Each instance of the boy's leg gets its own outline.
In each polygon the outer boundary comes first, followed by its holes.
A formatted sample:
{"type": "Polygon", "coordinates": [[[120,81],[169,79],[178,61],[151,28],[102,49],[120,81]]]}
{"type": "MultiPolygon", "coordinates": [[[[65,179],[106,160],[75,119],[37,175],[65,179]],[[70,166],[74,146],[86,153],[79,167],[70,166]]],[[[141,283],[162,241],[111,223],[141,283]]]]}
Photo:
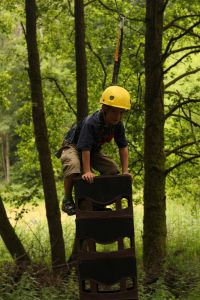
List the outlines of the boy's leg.
{"type": "Polygon", "coordinates": [[[116,175],[120,173],[117,164],[113,160],[104,154],[99,151],[99,152],[94,153],[91,158],[91,165],[95,170],[99,171],[101,175],[116,175]]]}
{"type": "MultiPolygon", "coordinates": [[[[97,152],[93,154],[91,158],[91,164],[94,169],[100,172],[101,175],[114,175],[119,174],[119,172],[117,164],[110,158],[104,154],[100,152],[97,152]]],[[[93,206],[93,209],[99,211],[104,210],[102,211],[111,210],[110,208],[106,208],[106,207],[102,205],[97,204],[93,206]]]]}
{"type": "Polygon", "coordinates": [[[74,215],[75,213],[75,206],[72,195],[73,184],[73,180],[76,175],[75,173],[64,178],[64,196],[62,202],[62,211],[67,213],[69,215],[74,215]]]}
{"type": "Polygon", "coordinates": [[[80,174],[80,162],[78,153],[74,145],[69,145],[68,147],[63,150],[61,157],[62,166],[63,170],[64,178],[64,197],[62,203],[62,210],[68,214],[69,215],[74,215],[75,213],[75,206],[72,195],[73,185],[73,180],[76,176],[80,174]]]}

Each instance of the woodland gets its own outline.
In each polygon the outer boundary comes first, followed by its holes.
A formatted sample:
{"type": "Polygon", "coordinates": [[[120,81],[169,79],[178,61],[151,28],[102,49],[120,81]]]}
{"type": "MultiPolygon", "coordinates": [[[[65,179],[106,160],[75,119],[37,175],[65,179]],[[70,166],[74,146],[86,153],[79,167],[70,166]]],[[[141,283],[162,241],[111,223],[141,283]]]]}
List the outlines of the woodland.
{"type": "MultiPolygon", "coordinates": [[[[73,124],[100,108],[99,99],[104,89],[112,83],[117,38],[123,21],[123,45],[117,84],[127,89],[131,95],[132,106],[130,111],[125,114],[124,118],[129,150],[129,168],[133,178],[133,199],[139,299],[179,299],[200,300],[200,201],[200,176],[199,172],[200,162],[200,25],[199,1],[145,0],[24,0],[2,0],[0,4],[0,98],[0,219],[0,299],[79,299],[77,275],[73,267],[74,217],[69,217],[59,210],[63,194],[63,180],[60,160],[55,155],[61,144],[65,134],[73,124]]],[[[119,163],[116,145],[110,142],[103,149],[119,163]]]]}

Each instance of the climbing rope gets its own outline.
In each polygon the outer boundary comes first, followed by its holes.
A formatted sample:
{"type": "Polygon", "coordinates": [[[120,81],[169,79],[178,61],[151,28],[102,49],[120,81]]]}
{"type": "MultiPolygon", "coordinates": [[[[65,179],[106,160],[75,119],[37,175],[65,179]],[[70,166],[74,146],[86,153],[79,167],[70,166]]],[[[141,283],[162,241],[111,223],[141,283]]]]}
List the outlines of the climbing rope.
{"type": "Polygon", "coordinates": [[[122,54],[123,42],[123,35],[124,19],[125,19],[120,13],[118,8],[117,1],[115,0],[116,9],[118,13],[119,17],[119,23],[118,28],[117,41],[115,53],[115,59],[113,71],[112,84],[113,85],[117,84],[118,77],[120,66],[121,58],[122,54]]]}

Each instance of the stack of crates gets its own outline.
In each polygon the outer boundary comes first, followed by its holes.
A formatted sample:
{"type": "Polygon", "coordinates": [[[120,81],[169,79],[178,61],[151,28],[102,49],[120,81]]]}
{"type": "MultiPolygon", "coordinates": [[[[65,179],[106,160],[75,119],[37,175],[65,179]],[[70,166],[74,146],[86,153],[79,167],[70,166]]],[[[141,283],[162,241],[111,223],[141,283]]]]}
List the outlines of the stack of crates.
{"type": "Polygon", "coordinates": [[[130,176],[120,175],[114,176],[101,176],[95,177],[94,182],[90,184],[80,178],[75,180],[76,223],[76,237],[78,256],[77,268],[79,277],[80,300],[117,300],[119,299],[128,300],[138,299],[135,249],[132,198],[132,180],[130,176]]]}

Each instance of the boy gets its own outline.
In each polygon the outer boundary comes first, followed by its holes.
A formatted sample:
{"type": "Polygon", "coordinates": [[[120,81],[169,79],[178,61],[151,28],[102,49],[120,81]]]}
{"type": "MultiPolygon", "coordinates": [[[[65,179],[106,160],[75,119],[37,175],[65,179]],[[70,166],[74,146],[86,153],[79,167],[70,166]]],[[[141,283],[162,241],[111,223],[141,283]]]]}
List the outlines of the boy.
{"type": "Polygon", "coordinates": [[[102,146],[105,142],[110,142],[113,137],[118,147],[122,170],[122,174],[128,174],[128,150],[124,127],[121,121],[125,110],[129,110],[131,106],[130,101],[130,96],[127,90],[118,86],[109,86],[103,93],[99,102],[102,104],[102,109],[87,117],[83,121],[71,128],[65,137],[62,146],[61,160],[63,169],[64,179],[64,196],[62,204],[62,210],[70,216],[75,214],[75,205],[72,197],[73,179],[78,175],[82,173],[82,179],[86,180],[88,183],[92,183],[95,176],[92,170],[92,168],[100,172],[101,175],[115,175],[119,173],[116,163],[105,155],[100,151],[102,146]]]}

